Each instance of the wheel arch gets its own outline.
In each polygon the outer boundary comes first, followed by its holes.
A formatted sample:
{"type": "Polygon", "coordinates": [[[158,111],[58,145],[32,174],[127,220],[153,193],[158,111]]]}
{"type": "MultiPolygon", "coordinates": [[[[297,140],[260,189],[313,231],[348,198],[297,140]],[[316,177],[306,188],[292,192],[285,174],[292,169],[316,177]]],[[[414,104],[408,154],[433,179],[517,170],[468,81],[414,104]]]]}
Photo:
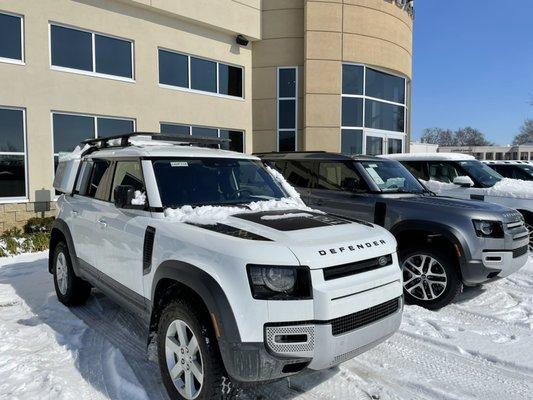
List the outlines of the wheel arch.
{"type": "Polygon", "coordinates": [[[73,268],[76,275],[79,276],[78,261],[74,243],[72,237],[70,230],[67,224],[64,220],[56,218],[53,223],[51,231],[49,247],[49,253],[48,268],[50,273],[54,272],[53,271],[53,254],[56,246],[60,241],[64,241],[66,243],[70,256],[73,268]]]}

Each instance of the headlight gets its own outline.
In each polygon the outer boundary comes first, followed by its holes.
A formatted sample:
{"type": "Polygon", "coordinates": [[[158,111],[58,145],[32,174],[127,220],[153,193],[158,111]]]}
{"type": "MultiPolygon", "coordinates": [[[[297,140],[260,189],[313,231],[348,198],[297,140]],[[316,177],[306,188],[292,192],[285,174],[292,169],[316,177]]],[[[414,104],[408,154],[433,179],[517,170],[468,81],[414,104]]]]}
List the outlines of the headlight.
{"type": "Polygon", "coordinates": [[[248,265],[248,274],[253,298],[264,300],[295,300],[312,299],[312,294],[311,281],[309,268],[298,266],[276,266],[248,265]]]}
{"type": "Polygon", "coordinates": [[[499,238],[503,238],[504,236],[503,226],[502,222],[498,221],[474,220],[473,219],[473,223],[478,237],[499,238]]]}

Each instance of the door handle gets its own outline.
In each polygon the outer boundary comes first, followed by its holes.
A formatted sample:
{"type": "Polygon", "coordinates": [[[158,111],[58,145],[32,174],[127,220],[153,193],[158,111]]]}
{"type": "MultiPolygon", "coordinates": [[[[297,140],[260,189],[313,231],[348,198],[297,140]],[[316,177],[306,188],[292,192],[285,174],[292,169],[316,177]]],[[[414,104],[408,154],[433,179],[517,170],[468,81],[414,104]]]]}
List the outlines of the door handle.
{"type": "Polygon", "coordinates": [[[102,227],[107,227],[107,222],[103,219],[98,219],[97,223],[98,222],[102,227]]]}

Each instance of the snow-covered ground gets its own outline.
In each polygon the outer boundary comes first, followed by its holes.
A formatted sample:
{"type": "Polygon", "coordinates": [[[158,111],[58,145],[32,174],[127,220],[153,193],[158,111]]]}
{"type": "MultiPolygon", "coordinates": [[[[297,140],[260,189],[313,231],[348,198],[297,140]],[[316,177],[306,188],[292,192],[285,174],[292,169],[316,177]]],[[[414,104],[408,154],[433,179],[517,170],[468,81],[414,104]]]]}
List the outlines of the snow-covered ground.
{"type": "MultiPolygon", "coordinates": [[[[406,307],[402,329],[386,342],[357,358],[328,371],[312,372],[244,393],[243,399],[448,399],[533,399],[533,260],[524,269],[509,278],[477,288],[466,289],[455,303],[438,312],[432,312],[413,306],[406,307]]],[[[99,293],[93,295],[87,305],[69,310],[58,302],[54,293],[51,276],[47,273],[47,253],[38,253],[0,259],[0,399],[167,399],[156,365],[146,360],[144,343],[139,322],[99,293]]]]}

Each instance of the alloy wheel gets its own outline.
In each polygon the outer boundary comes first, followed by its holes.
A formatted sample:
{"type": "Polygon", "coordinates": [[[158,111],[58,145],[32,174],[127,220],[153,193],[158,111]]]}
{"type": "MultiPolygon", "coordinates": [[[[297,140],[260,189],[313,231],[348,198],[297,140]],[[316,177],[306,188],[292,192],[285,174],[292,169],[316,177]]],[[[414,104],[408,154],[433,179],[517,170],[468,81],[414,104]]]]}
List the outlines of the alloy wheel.
{"type": "Polygon", "coordinates": [[[195,399],[200,394],[203,384],[204,375],[202,355],[198,344],[198,340],[189,326],[183,320],[175,320],[168,327],[165,340],[165,351],[167,366],[172,381],[181,396],[189,400],[195,399]]]}
{"type": "Polygon", "coordinates": [[[412,296],[420,300],[429,301],[439,298],[444,292],[446,288],[448,279],[444,268],[438,260],[428,255],[418,254],[410,257],[403,262],[402,266],[404,281],[404,289],[412,296]]]}
{"type": "Polygon", "coordinates": [[[56,277],[57,285],[59,290],[62,295],[66,295],[68,287],[68,268],[65,255],[62,251],[57,255],[56,264],[56,277]]]}

